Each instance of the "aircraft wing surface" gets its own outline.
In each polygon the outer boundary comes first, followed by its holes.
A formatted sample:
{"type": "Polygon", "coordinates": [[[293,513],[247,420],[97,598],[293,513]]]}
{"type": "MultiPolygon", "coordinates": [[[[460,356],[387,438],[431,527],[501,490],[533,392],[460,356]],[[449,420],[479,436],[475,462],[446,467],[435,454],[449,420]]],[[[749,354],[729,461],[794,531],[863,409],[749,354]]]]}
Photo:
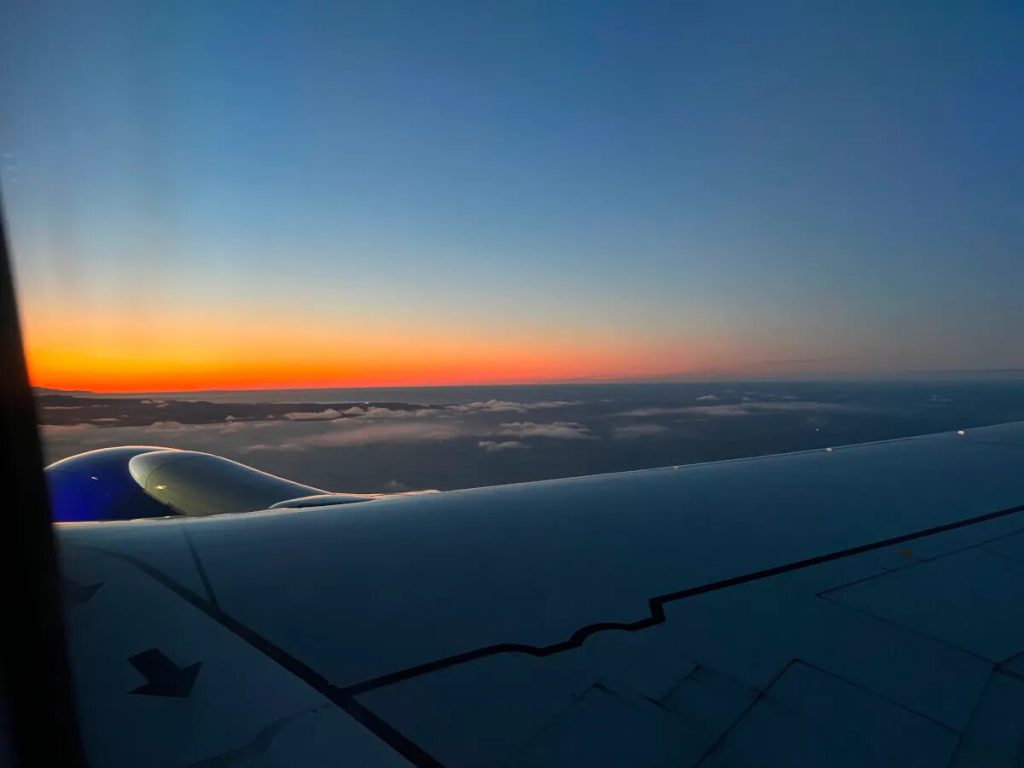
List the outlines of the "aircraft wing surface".
{"type": "Polygon", "coordinates": [[[326,506],[201,517],[59,525],[70,648],[85,744],[94,766],[541,766],[1014,765],[1024,745],[1024,423],[778,456],[326,506]]]}

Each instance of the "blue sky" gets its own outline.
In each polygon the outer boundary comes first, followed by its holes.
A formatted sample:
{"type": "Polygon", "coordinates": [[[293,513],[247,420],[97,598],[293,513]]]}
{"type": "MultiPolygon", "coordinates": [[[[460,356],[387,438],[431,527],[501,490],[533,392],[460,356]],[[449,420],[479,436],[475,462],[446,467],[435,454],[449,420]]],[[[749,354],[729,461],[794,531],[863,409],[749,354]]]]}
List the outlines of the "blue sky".
{"type": "MultiPolygon", "coordinates": [[[[70,384],[74,370],[132,356],[119,324],[151,322],[155,329],[216,325],[223,332],[210,344],[227,346],[267,324],[295,329],[295,343],[322,359],[345,354],[322,340],[329,329],[346,349],[348,336],[373,332],[373,350],[407,362],[382,378],[316,369],[319,383],[442,383],[502,379],[496,365],[473,362],[491,344],[526,378],[655,377],[724,373],[839,374],[931,369],[1024,367],[1024,193],[1024,6],[1019,3],[607,2],[550,3],[68,2],[4,2],[0,107],[2,180],[34,376],[70,384]],[[448,340],[436,354],[454,361],[433,371],[406,350],[424,337],[448,340]],[[62,333],[94,351],[79,360],[56,340],[62,333]]],[[[270,344],[267,366],[302,367],[270,344]]],[[[192,372],[215,383],[224,372],[203,367],[207,349],[192,372]]]]}

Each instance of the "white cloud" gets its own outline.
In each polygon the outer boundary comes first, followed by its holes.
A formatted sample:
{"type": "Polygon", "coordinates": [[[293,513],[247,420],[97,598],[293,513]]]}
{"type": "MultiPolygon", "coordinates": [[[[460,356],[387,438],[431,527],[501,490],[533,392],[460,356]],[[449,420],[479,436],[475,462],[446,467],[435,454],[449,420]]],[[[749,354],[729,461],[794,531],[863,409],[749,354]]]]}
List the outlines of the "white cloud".
{"type": "Polygon", "coordinates": [[[266,422],[249,422],[231,418],[231,420],[225,420],[224,424],[220,425],[220,434],[229,434],[239,432],[250,428],[256,424],[264,423],[266,422]]]}
{"type": "Polygon", "coordinates": [[[665,433],[670,430],[666,427],[658,424],[648,423],[646,424],[638,424],[619,427],[615,428],[615,437],[618,439],[636,439],[665,433]]]}
{"type": "Polygon", "coordinates": [[[829,403],[813,401],[748,401],[738,404],[728,404],[700,406],[659,407],[641,408],[615,414],[619,417],[646,417],[664,415],[686,415],[724,417],[747,416],[755,413],[786,412],[838,413],[845,414],[863,413],[867,410],[863,407],[839,403],[829,403]]]}
{"type": "Polygon", "coordinates": [[[748,407],[748,404],[730,405],[708,406],[695,407],[679,411],[681,413],[705,416],[722,417],[735,417],[752,415],[757,409],[748,407]]]}
{"type": "Polygon", "coordinates": [[[561,421],[543,424],[531,422],[518,422],[504,423],[500,425],[499,434],[505,436],[521,438],[591,439],[593,439],[587,427],[577,422],[567,422],[561,421]]]}
{"type": "Polygon", "coordinates": [[[315,412],[292,412],[284,414],[282,418],[293,421],[305,421],[332,420],[340,418],[342,414],[338,410],[331,408],[324,409],[326,410],[315,412]]]}
{"type": "Polygon", "coordinates": [[[518,449],[526,449],[530,447],[522,442],[512,440],[508,441],[502,441],[484,440],[477,443],[479,448],[492,453],[518,449]]]}
{"type": "Polygon", "coordinates": [[[574,401],[540,401],[528,403],[492,399],[490,400],[447,406],[447,410],[463,413],[479,412],[500,413],[525,413],[533,410],[554,409],[579,404],[574,401]]]}
{"type": "Polygon", "coordinates": [[[716,401],[720,399],[717,395],[713,394],[706,394],[696,398],[697,401],[716,401]]]}
{"type": "Polygon", "coordinates": [[[192,425],[188,426],[176,421],[158,421],[145,427],[143,431],[147,432],[178,431],[191,428],[196,428],[204,426],[212,426],[221,427],[221,425],[192,425]]]}
{"type": "Polygon", "coordinates": [[[628,411],[612,414],[617,417],[643,417],[678,414],[690,412],[700,408],[696,406],[681,406],[677,407],[655,407],[639,408],[628,411]]]}
{"type": "Polygon", "coordinates": [[[430,414],[436,412],[426,408],[417,408],[413,410],[399,409],[392,409],[381,407],[366,405],[368,406],[353,406],[342,411],[340,415],[373,419],[387,418],[398,419],[412,417],[418,417],[430,414]]]}
{"type": "Polygon", "coordinates": [[[79,423],[71,425],[41,425],[41,430],[44,438],[55,438],[63,436],[77,435],[86,432],[99,429],[95,424],[87,423],[79,423]]]}
{"type": "Polygon", "coordinates": [[[479,412],[492,412],[496,413],[505,412],[524,413],[528,409],[521,403],[492,399],[487,401],[474,402],[448,406],[448,410],[462,413],[479,412]]]}
{"type": "Polygon", "coordinates": [[[246,453],[264,451],[271,451],[276,449],[278,447],[262,443],[258,443],[242,446],[238,449],[240,453],[244,454],[246,453]]]}
{"type": "Polygon", "coordinates": [[[412,422],[410,423],[389,423],[359,424],[355,426],[302,437],[285,442],[281,447],[300,450],[310,447],[342,447],[391,442],[425,442],[446,440],[464,437],[466,433],[458,424],[425,422],[412,422]]]}

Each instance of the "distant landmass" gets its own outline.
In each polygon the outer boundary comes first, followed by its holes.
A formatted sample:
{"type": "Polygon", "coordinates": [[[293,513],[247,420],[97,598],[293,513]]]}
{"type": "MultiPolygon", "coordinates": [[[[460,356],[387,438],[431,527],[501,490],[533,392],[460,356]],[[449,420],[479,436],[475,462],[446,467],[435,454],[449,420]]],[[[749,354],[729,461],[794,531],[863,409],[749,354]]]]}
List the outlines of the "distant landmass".
{"type": "Polygon", "coordinates": [[[49,390],[36,392],[39,423],[46,426],[89,425],[106,428],[117,427],[148,426],[159,423],[190,425],[262,421],[326,421],[363,416],[372,411],[395,413],[440,407],[395,402],[342,401],[325,403],[317,402],[269,402],[247,403],[141,397],[86,396],[81,394],[49,390]]]}
{"type": "Polygon", "coordinates": [[[88,390],[67,390],[37,386],[33,386],[32,389],[33,393],[38,396],[40,395],[59,394],[68,395],[87,396],[94,395],[96,394],[88,390]]]}

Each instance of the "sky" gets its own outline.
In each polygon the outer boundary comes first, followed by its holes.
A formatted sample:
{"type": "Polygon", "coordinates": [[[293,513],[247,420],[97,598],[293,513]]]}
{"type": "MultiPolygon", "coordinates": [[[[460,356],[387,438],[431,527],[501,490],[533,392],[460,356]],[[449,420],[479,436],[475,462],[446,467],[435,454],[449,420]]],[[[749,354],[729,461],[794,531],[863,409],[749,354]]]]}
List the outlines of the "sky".
{"type": "Polygon", "coordinates": [[[1017,2],[387,2],[149,2],[0,0],[0,177],[31,375],[37,385],[110,391],[636,380],[714,377],[869,376],[930,371],[1024,368],[1024,98],[1024,4],[1017,2]]]}

